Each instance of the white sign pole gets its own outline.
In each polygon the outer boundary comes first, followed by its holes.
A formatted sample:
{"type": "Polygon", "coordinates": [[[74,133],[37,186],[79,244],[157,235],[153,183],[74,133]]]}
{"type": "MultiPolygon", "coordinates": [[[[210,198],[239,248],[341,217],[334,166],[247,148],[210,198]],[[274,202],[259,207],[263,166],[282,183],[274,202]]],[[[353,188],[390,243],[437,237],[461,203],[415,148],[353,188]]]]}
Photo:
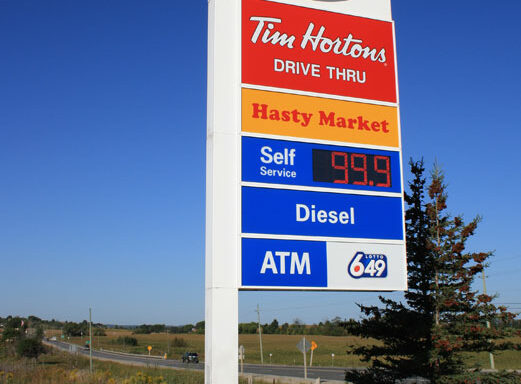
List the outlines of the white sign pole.
{"type": "Polygon", "coordinates": [[[303,350],[304,360],[304,378],[307,379],[307,373],[306,354],[307,350],[306,352],[305,342],[306,340],[304,336],[303,350]]]}
{"type": "Polygon", "coordinates": [[[237,356],[238,352],[238,269],[237,265],[239,241],[239,176],[240,100],[240,0],[208,0],[208,73],[207,108],[207,162],[206,185],[206,253],[205,332],[205,384],[229,384],[238,382],[237,356]]]}

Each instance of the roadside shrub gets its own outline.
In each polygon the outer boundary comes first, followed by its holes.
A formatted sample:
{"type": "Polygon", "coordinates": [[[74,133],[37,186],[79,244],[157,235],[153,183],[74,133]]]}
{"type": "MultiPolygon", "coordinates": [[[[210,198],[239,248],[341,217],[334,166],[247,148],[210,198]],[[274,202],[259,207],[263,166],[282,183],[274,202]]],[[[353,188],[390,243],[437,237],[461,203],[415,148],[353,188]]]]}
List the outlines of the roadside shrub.
{"type": "Polygon", "coordinates": [[[33,338],[22,338],[17,344],[16,351],[18,355],[22,357],[33,358],[37,358],[41,354],[45,352],[45,348],[40,340],[33,338]]]}
{"type": "Polygon", "coordinates": [[[104,329],[102,328],[95,328],[93,334],[95,336],[106,336],[106,333],[104,329]]]}
{"type": "Polygon", "coordinates": [[[173,347],[183,347],[183,348],[188,346],[188,344],[184,338],[179,337],[175,337],[172,342],[173,347]]]}
{"type": "Polygon", "coordinates": [[[521,374],[514,372],[504,372],[498,372],[489,373],[475,372],[470,372],[452,376],[446,376],[439,379],[438,383],[441,384],[495,384],[499,383],[504,384],[519,384],[521,381],[521,374]]]}
{"type": "Polygon", "coordinates": [[[123,336],[125,337],[119,337],[116,339],[116,343],[119,344],[132,346],[136,346],[138,345],[138,341],[136,338],[128,336],[123,336]]]}

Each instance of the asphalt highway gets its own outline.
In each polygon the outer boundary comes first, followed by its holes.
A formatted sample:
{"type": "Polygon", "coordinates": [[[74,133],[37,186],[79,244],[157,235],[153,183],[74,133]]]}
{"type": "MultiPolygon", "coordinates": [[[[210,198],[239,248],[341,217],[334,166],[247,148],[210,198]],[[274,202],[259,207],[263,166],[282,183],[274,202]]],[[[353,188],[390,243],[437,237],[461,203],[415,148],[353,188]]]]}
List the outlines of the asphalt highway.
{"type": "MultiPolygon", "coordinates": [[[[140,355],[123,354],[100,350],[93,349],[92,353],[93,358],[112,361],[127,364],[143,365],[153,367],[165,367],[181,369],[187,369],[204,370],[204,363],[200,363],[196,364],[192,363],[187,364],[177,360],[165,359],[140,355]]],[[[268,375],[300,378],[304,378],[304,371],[303,367],[278,365],[272,365],[244,364],[244,373],[258,375],[268,375]]],[[[344,382],[345,368],[337,367],[308,367],[308,379],[314,379],[318,378],[328,381],[337,381],[344,382]]],[[[71,344],[59,341],[49,341],[45,343],[67,352],[71,352],[71,344]]],[[[85,356],[89,356],[89,350],[80,346],[76,346],[76,352],[85,356]]]]}

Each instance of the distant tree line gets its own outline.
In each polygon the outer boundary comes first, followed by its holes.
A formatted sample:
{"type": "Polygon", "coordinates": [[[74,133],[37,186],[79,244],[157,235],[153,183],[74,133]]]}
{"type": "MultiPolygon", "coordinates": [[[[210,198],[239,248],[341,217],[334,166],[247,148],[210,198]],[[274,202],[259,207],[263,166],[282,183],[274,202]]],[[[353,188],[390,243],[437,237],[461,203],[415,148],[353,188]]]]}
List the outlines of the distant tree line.
{"type": "MultiPolygon", "coordinates": [[[[22,317],[17,317],[28,323],[30,323],[33,328],[41,326],[44,330],[47,329],[63,329],[65,325],[70,323],[75,324],[74,322],[60,321],[54,319],[50,320],[45,320],[40,318],[36,316],[31,315],[26,318],[22,317]]],[[[9,316],[5,318],[0,317],[0,327],[10,319],[14,316],[9,316]]],[[[100,328],[106,327],[102,324],[98,323],[93,323],[93,327],[100,328]]],[[[88,324],[84,319],[83,323],[88,324]]]]}
{"type": "MultiPolygon", "coordinates": [[[[350,334],[347,328],[349,321],[343,320],[338,316],[330,320],[326,320],[317,324],[306,325],[301,320],[296,319],[291,323],[287,322],[280,324],[278,320],[274,319],[269,323],[261,324],[263,334],[307,335],[345,336],[350,334]]],[[[93,323],[93,327],[92,331],[94,336],[106,336],[105,329],[110,328],[132,330],[134,334],[168,333],[175,334],[184,334],[189,333],[204,334],[205,321],[201,321],[194,324],[190,324],[175,326],[167,326],[163,324],[156,324],[152,325],[144,324],[138,326],[124,325],[105,325],[98,323],[93,323]]],[[[88,335],[89,329],[86,319],[79,323],[71,322],[62,322],[54,319],[50,320],[44,320],[34,316],[29,316],[26,318],[16,317],[16,319],[24,320],[28,324],[35,329],[62,329],[64,336],[76,337],[88,335]]],[[[256,334],[258,331],[258,322],[239,323],[239,334],[256,334]]],[[[494,319],[493,323],[497,328],[508,327],[517,329],[521,329],[521,319],[513,319],[507,324],[498,319],[494,319]]],[[[9,322],[13,317],[9,316],[5,318],[0,317],[0,332],[2,329],[3,325],[9,322]]]]}
{"type": "Polygon", "coordinates": [[[178,326],[167,326],[163,324],[155,324],[151,325],[147,324],[143,324],[137,327],[132,328],[134,334],[142,334],[161,333],[165,333],[167,332],[172,334],[191,333],[195,333],[204,334],[205,322],[201,321],[194,324],[189,324],[178,326]]]}
{"type": "Polygon", "coordinates": [[[145,334],[158,333],[162,333],[166,332],[166,328],[164,324],[156,324],[150,325],[146,324],[142,324],[133,330],[134,335],[135,334],[145,334]]]}
{"type": "MultiPolygon", "coordinates": [[[[317,324],[307,325],[299,319],[295,319],[290,323],[287,322],[280,324],[278,320],[274,319],[269,323],[261,324],[263,334],[270,334],[303,335],[317,335],[340,336],[347,335],[346,326],[346,321],[336,317],[330,320],[326,320],[317,324]]],[[[184,334],[189,333],[204,334],[205,326],[205,321],[200,321],[194,324],[188,324],[176,326],[168,326],[164,324],[143,324],[138,326],[132,325],[104,325],[100,323],[93,323],[92,330],[94,336],[106,336],[105,330],[108,328],[130,330],[135,334],[167,333],[174,334],[184,334]]],[[[30,316],[24,319],[19,318],[36,327],[40,327],[43,329],[61,329],[64,335],[68,337],[74,337],[87,336],[89,333],[89,323],[85,320],[80,322],[58,321],[54,319],[50,320],[44,320],[34,316],[30,316]]],[[[258,332],[258,324],[255,322],[239,323],[239,334],[254,334],[258,332]]],[[[0,329],[11,317],[4,318],[0,317],[0,329]]],[[[517,320],[519,329],[521,327],[521,320],[517,320]]]]}
{"type": "MultiPolygon", "coordinates": [[[[348,335],[346,328],[346,321],[338,317],[316,324],[307,325],[298,319],[295,319],[291,324],[286,322],[280,325],[277,319],[275,319],[270,323],[262,324],[261,327],[262,333],[267,334],[305,335],[316,335],[339,336],[343,336],[348,335]]],[[[258,332],[258,323],[254,322],[247,323],[239,323],[239,334],[254,334],[258,332]]]]}

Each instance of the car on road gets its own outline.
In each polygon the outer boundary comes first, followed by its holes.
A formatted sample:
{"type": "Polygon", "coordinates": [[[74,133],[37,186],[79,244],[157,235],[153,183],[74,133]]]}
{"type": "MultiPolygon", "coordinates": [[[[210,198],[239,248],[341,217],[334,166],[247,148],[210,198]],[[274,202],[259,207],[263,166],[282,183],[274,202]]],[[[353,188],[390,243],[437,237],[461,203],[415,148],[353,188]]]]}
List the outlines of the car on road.
{"type": "Polygon", "coordinates": [[[193,352],[185,352],[182,356],[182,362],[185,363],[199,363],[199,358],[197,353],[193,352]]]}

